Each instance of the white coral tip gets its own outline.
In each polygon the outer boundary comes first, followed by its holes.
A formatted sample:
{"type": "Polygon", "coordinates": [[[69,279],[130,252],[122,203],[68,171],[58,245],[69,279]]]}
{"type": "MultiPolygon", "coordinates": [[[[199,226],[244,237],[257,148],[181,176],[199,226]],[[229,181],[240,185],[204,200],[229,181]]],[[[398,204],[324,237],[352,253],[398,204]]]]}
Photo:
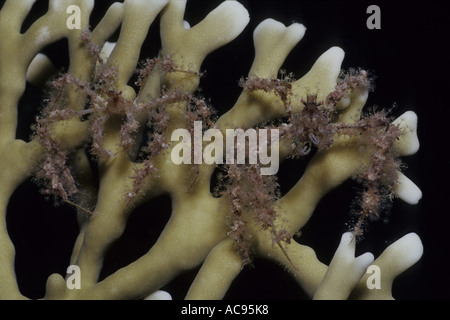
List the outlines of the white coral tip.
{"type": "Polygon", "coordinates": [[[409,268],[413,265],[422,257],[423,253],[423,246],[422,242],[420,238],[417,234],[412,232],[404,236],[392,244],[388,249],[393,251],[392,252],[391,262],[397,267],[397,272],[402,272],[409,268]]]}
{"type": "Polygon", "coordinates": [[[398,141],[395,144],[396,151],[402,156],[406,156],[414,154],[418,151],[420,145],[417,134],[417,124],[418,118],[416,114],[412,111],[407,111],[393,122],[393,124],[398,125],[404,134],[400,136],[398,141]]]}
{"type": "Polygon", "coordinates": [[[306,27],[303,25],[298,23],[294,23],[288,27],[287,27],[282,23],[271,18],[268,18],[261,22],[255,29],[253,35],[256,44],[261,36],[265,37],[267,36],[276,38],[283,37],[287,40],[287,42],[295,45],[302,39],[306,31],[306,27]]]}
{"type": "Polygon", "coordinates": [[[415,184],[406,176],[399,172],[398,175],[398,179],[396,184],[393,189],[393,193],[401,199],[407,203],[411,205],[415,205],[419,202],[422,197],[422,193],[419,187],[415,184]]]}
{"type": "Polygon", "coordinates": [[[144,298],[144,300],[172,300],[172,299],[171,295],[167,292],[162,290],[159,290],[151,294],[144,298]]]}
{"type": "Polygon", "coordinates": [[[344,58],[345,54],[343,50],[339,47],[335,46],[329,49],[324,53],[320,56],[316,62],[316,64],[332,65],[333,66],[337,65],[340,66],[344,58]]]}
{"type": "Polygon", "coordinates": [[[243,5],[236,1],[232,0],[227,0],[222,3],[207,16],[212,17],[214,20],[222,16],[226,18],[227,27],[227,31],[232,38],[240,34],[246,27],[250,20],[249,14],[247,10],[243,5]]]}
{"type": "Polygon", "coordinates": [[[355,250],[356,242],[353,233],[347,232],[342,235],[340,244],[337,251],[340,257],[345,259],[348,261],[354,261],[354,268],[364,273],[368,266],[373,263],[374,257],[372,253],[368,252],[361,255],[355,258],[355,250]]]}

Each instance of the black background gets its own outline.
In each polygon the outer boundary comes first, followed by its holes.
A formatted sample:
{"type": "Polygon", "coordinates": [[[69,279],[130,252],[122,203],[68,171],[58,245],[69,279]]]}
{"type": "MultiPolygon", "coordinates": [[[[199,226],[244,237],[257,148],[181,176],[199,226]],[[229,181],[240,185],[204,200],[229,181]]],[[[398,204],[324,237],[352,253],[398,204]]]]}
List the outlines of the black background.
{"type": "MultiPolygon", "coordinates": [[[[420,261],[395,281],[393,292],[396,299],[450,299],[450,267],[448,263],[448,229],[450,225],[448,199],[450,161],[447,156],[449,132],[449,105],[447,96],[450,92],[449,57],[446,45],[449,30],[446,9],[439,2],[361,1],[300,1],[288,0],[266,1],[239,1],[249,10],[251,22],[234,42],[209,55],[202,67],[207,73],[201,82],[202,93],[220,113],[231,108],[241,91],[236,82],[250,70],[253,56],[252,32],[259,23],[269,17],[288,25],[296,21],[308,27],[304,38],[288,57],[283,68],[299,77],[306,73],[318,57],[332,46],[339,46],[347,53],[342,68],[360,67],[370,71],[375,78],[375,91],[370,94],[367,106],[376,105],[387,109],[395,105],[394,114],[399,115],[408,110],[414,110],[419,116],[418,131],[421,147],[416,155],[403,159],[408,167],[403,171],[422,189],[423,197],[418,206],[410,206],[396,199],[386,222],[374,223],[358,246],[358,254],[369,250],[377,256],[388,245],[408,232],[416,232],[423,240],[424,254],[420,261]],[[366,26],[367,6],[377,4],[381,10],[381,30],[369,30],[366,26]]],[[[11,199],[7,218],[10,235],[16,247],[16,262],[17,276],[22,293],[31,298],[40,298],[44,295],[46,278],[53,272],[64,274],[77,229],[73,209],[63,204],[54,209],[53,203],[44,199],[34,184],[28,181],[21,186],[11,199]]],[[[323,199],[298,241],[314,248],[320,260],[329,263],[342,233],[348,228],[350,206],[359,186],[349,181],[323,199]]],[[[162,197],[138,209],[131,217],[123,239],[113,247],[107,257],[102,277],[127,264],[146,252],[155,240],[170,215],[170,198],[162,197]],[[159,210],[161,218],[156,222],[148,213],[159,210]],[[149,230],[141,227],[150,223],[156,227],[149,230]]],[[[226,299],[296,299],[304,297],[303,292],[281,268],[265,261],[256,260],[253,268],[245,268],[230,289],[226,299]]],[[[30,85],[21,103],[21,125],[18,129],[18,137],[27,139],[35,110],[31,109],[40,95],[30,85]]],[[[222,1],[190,0],[187,7],[186,19],[193,25],[222,1]]],[[[282,190],[287,190],[300,176],[304,162],[286,162],[281,168],[279,174],[282,190]]],[[[176,300],[183,298],[197,270],[179,277],[166,288],[176,300]]],[[[45,49],[59,68],[67,67],[67,57],[64,40],[45,49]]],[[[149,33],[148,44],[143,48],[142,57],[155,56],[159,48],[159,32],[156,20],[149,33]]],[[[24,31],[34,17],[46,12],[46,1],[38,0],[24,26],[24,31]]],[[[110,1],[98,1],[91,22],[94,26],[110,1]]]]}

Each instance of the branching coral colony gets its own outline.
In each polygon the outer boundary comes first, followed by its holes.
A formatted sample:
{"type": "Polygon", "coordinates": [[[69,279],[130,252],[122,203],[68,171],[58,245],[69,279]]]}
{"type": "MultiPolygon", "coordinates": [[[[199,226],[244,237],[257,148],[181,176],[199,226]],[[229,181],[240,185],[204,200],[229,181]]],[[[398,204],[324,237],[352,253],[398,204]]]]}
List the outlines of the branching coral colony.
{"type": "Polygon", "coordinates": [[[321,55],[308,73],[297,80],[284,76],[280,68],[291,49],[302,39],[306,28],[297,22],[287,27],[272,19],[264,20],[254,31],[255,58],[250,71],[239,83],[243,90],[235,105],[218,119],[209,104],[196,94],[202,74],[200,68],[207,54],[237,38],[249,21],[248,11],[238,1],[225,1],[192,28],[184,19],[186,0],[129,0],[111,5],[99,23],[90,29],[88,19],[94,7],[94,0],[50,0],[48,12],[34,22],[24,33],[21,26],[34,4],[33,0],[7,0],[0,11],[0,27],[3,37],[0,55],[0,151],[2,160],[0,201],[2,208],[0,239],[0,297],[4,299],[22,299],[15,276],[14,246],[8,235],[6,217],[8,201],[18,186],[31,176],[42,186],[42,192],[74,207],[80,216],[80,233],[73,250],[71,264],[78,267],[80,278],[78,288],[69,287],[61,274],[52,274],[47,281],[45,299],[141,299],[156,292],[181,273],[202,266],[186,295],[187,299],[221,299],[244,266],[256,257],[268,259],[283,266],[311,298],[322,299],[360,298],[365,299],[390,299],[393,279],[419,260],[422,254],[422,244],[416,233],[408,234],[391,245],[376,259],[369,252],[355,258],[355,245],[367,222],[377,218],[384,203],[396,196],[412,205],[422,197],[419,188],[400,172],[400,157],[414,154],[418,149],[415,113],[407,112],[394,121],[383,111],[364,114],[362,110],[372,85],[365,70],[341,71],[343,50],[334,46],[321,55]],[[351,177],[359,181],[362,187],[358,217],[352,229],[345,233],[329,267],[319,261],[313,249],[301,244],[301,237],[294,239],[293,235],[304,227],[322,196],[351,177]],[[169,194],[172,201],[171,217],[155,244],[142,257],[99,281],[99,276],[106,250],[122,235],[133,208],[161,194],[169,194]],[[28,143],[15,137],[19,102],[28,81],[36,86],[48,81],[49,93],[35,122],[33,135],[28,143]],[[277,162],[314,153],[300,180],[284,195],[280,194],[276,175],[261,173],[269,164],[261,147],[268,146],[279,152],[277,162]],[[52,63],[40,51],[62,38],[67,38],[71,63],[67,73],[51,76],[52,63]],[[140,52],[150,26],[159,14],[162,47],[159,56],[143,61],[140,52]],[[371,291],[366,271],[369,266],[379,271],[379,288],[371,291]],[[234,128],[237,143],[229,147],[218,140],[234,128]],[[70,7],[78,10],[80,26],[69,25],[70,7]],[[200,150],[190,139],[201,129],[200,150]],[[116,43],[107,42],[120,26],[120,34],[116,43]],[[220,170],[217,186],[212,184],[212,175],[220,170]],[[190,136],[172,136],[178,128],[190,136]]]}

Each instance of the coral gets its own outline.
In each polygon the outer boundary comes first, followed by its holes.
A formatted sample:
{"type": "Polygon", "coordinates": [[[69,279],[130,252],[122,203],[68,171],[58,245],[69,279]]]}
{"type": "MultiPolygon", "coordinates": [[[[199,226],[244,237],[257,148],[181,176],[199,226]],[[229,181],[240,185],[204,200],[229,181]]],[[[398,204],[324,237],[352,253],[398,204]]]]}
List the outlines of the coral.
{"type": "MultiPolygon", "coordinates": [[[[307,73],[298,79],[280,70],[288,55],[304,36],[306,28],[297,22],[287,26],[273,19],[263,20],[253,32],[255,56],[248,74],[237,82],[242,91],[233,107],[221,114],[199,93],[200,82],[209,77],[201,68],[206,57],[237,38],[246,27],[250,18],[244,6],[235,0],[224,1],[193,27],[184,19],[187,2],[183,0],[128,0],[112,4],[93,27],[88,22],[94,8],[94,0],[50,0],[47,12],[24,28],[24,21],[33,9],[34,1],[6,0],[0,12],[0,30],[9,45],[0,47],[0,79],[8,79],[0,84],[0,154],[2,159],[0,201],[2,217],[0,231],[0,297],[4,299],[25,299],[16,280],[15,247],[8,233],[8,204],[16,189],[31,177],[45,196],[61,206],[66,204],[78,215],[79,229],[68,264],[80,271],[79,288],[72,288],[67,281],[72,275],[51,274],[47,279],[44,299],[165,299],[169,295],[160,291],[181,274],[194,269],[197,273],[186,293],[185,299],[222,299],[243,269],[250,268],[255,258],[268,260],[282,266],[311,299],[393,299],[391,289],[394,278],[419,260],[423,250],[420,238],[414,233],[407,234],[389,246],[376,258],[369,252],[355,258],[355,248],[370,222],[381,218],[395,197],[414,205],[421,199],[421,190],[402,173],[401,158],[418,152],[417,117],[411,110],[395,119],[385,110],[363,110],[373,85],[369,73],[361,69],[340,70],[345,51],[334,46],[322,54],[307,73]],[[355,221],[344,235],[329,266],[319,260],[313,248],[303,244],[301,233],[323,197],[349,179],[358,181],[361,191],[354,206],[355,221]],[[170,196],[171,214],[157,240],[136,259],[104,276],[102,270],[109,251],[123,235],[134,211],[162,196],[170,196]],[[24,95],[28,83],[47,92],[41,107],[34,105],[36,117],[29,141],[17,136],[20,100],[24,95]],[[309,159],[300,180],[286,192],[282,192],[276,172],[280,161],[309,159]],[[62,39],[66,40],[69,58],[67,71],[57,71],[43,50],[62,39]],[[141,57],[150,29],[155,21],[159,21],[161,47],[156,57],[141,57]],[[381,272],[380,289],[370,289],[367,271],[374,265],[381,272]],[[69,27],[69,6],[80,7],[80,28],[69,27]],[[232,146],[219,143],[220,137],[232,138],[232,146]],[[204,136],[196,140],[198,131],[204,136]]],[[[149,216],[161,214],[158,207],[147,208],[149,216]]]]}

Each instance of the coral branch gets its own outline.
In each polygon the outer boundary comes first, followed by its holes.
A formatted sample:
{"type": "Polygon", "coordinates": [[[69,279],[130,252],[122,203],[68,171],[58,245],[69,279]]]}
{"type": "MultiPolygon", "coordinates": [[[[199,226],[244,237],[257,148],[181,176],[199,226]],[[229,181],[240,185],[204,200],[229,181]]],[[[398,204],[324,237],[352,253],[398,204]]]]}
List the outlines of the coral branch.
{"type": "Polygon", "coordinates": [[[342,237],[338,248],[330,264],[321,284],[315,292],[314,299],[331,299],[335,300],[340,299],[348,299],[353,289],[366,272],[367,268],[371,265],[374,260],[373,254],[369,253],[363,254],[355,258],[355,242],[351,233],[345,233],[342,237]]]}

